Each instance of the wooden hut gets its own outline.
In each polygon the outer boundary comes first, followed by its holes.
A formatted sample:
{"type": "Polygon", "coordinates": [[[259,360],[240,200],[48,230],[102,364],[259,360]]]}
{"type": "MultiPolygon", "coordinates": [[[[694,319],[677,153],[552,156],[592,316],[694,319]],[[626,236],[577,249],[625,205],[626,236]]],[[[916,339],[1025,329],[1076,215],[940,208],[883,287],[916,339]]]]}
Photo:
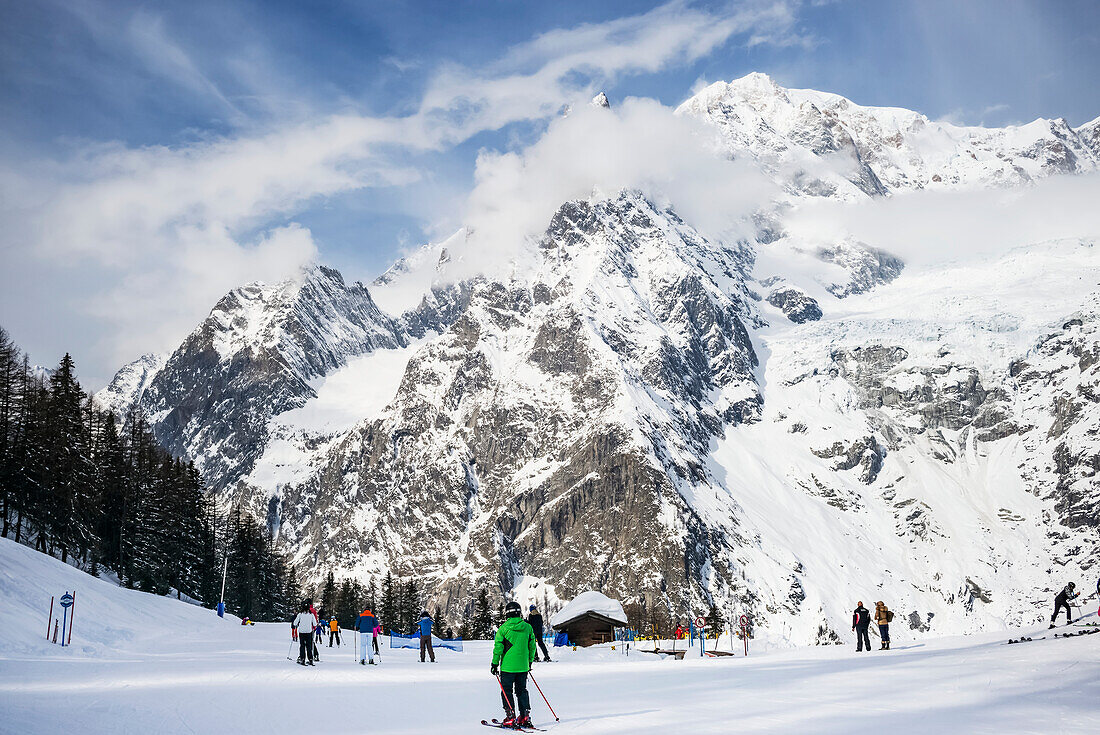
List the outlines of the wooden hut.
{"type": "Polygon", "coordinates": [[[553,616],[550,621],[551,627],[559,633],[565,632],[573,645],[586,646],[614,641],[614,628],[627,626],[628,622],[621,603],[595,591],[587,591],[578,596],[553,616]]]}

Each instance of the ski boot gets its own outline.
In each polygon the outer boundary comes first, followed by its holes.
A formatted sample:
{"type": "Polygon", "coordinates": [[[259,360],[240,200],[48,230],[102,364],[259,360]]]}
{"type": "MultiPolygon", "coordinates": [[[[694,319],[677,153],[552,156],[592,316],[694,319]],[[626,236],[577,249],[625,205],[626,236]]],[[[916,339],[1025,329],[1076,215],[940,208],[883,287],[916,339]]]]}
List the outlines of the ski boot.
{"type": "Polygon", "coordinates": [[[365,659],[361,659],[359,663],[362,665],[366,665],[366,661],[365,659]]]}
{"type": "Polygon", "coordinates": [[[520,728],[532,728],[533,726],[529,713],[524,713],[516,722],[516,726],[520,728]]]}
{"type": "Polygon", "coordinates": [[[508,715],[501,723],[501,727],[504,728],[517,729],[517,721],[516,717],[512,715],[508,715]]]}

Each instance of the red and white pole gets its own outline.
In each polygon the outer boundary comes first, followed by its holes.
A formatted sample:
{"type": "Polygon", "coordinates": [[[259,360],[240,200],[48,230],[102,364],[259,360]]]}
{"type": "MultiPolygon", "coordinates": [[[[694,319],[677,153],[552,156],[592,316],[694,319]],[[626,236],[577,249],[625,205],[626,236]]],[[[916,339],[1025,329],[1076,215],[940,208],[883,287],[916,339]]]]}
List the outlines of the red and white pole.
{"type": "Polygon", "coordinates": [[[75,616],[75,605],[76,591],[74,590],[72,594],[73,596],[73,603],[70,610],[69,628],[68,633],[68,638],[65,645],[71,645],[71,639],[72,633],[73,623],[75,616]]]}

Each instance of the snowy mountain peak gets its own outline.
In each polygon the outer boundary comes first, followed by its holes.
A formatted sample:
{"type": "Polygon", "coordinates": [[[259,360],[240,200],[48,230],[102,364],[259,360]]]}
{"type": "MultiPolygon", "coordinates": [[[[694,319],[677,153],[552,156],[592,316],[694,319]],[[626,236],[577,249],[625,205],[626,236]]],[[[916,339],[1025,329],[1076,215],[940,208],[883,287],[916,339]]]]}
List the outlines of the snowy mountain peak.
{"type": "Polygon", "coordinates": [[[1020,126],[989,128],[932,122],[919,113],[901,108],[860,106],[839,95],[810,90],[785,89],[763,74],[754,73],[728,83],[714,83],[683,103],[676,113],[697,117],[713,127],[724,150],[732,157],[749,154],[775,175],[791,194],[855,199],[909,189],[1017,185],[1051,174],[1088,172],[1100,169],[1100,156],[1094,127],[1070,128],[1063,119],[1042,119],[1020,126]],[[848,173],[837,169],[840,161],[847,161],[848,173]]]}
{"type": "Polygon", "coordinates": [[[591,100],[590,104],[595,107],[604,108],[610,108],[610,103],[605,93],[601,91],[591,100]]]}
{"type": "Polygon", "coordinates": [[[121,368],[107,386],[95,394],[95,399],[104,410],[108,410],[120,417],[125,415],[133,405],[139,404],[148,385],[168,360],[170,353],[154,354],[150,353],[121,368]]]}

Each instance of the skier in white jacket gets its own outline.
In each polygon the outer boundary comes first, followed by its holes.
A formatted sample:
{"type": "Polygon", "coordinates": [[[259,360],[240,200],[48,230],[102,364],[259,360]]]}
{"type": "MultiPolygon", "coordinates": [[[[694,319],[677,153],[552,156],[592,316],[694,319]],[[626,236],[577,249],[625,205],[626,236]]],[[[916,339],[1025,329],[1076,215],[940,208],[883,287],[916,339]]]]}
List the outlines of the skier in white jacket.
{"type": "Polygon", "coordinates": [[[297,663],[303,665],[314,665],[314,652],[313,648],[314,632],[318,624],[316,616],[310,611],[308,603],[303,602],[299,612],[292,622],[292,628],[296,629],[300,646],[300,652],[297,663]]]}

